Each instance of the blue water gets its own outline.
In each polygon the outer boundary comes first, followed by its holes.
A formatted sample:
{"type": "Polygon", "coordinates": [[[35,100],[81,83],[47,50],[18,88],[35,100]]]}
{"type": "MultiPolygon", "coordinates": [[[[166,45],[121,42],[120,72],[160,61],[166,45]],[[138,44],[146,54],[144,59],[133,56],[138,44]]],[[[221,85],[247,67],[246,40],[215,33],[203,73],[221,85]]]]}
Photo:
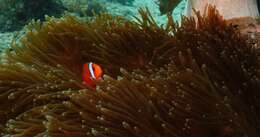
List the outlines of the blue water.
{"type": "MultiPolygon", "coordinates": [[[[147,7],[150,11],[155,19],[159,24],[165,24],[166,20],[166,16],[160,14],[159,7],[154,0],[36,0],[0,0],[0,32],[11,32],[20,30],[33,19],[38,20],[44,21],[45,15],[58,17],[62,17],[64,13],[68,13],[83,18],[93,17],[93,12],[98,13],[107,12],[114,15],[119,15],[129,19],[133,19],[133,16],[138,16],[138,9],[141,8],[147,7]]],[[[184,10],[185,6],[185,0],[180,3],[178,7],[174,10],[173,14],[176,21],[180,21],[180,17],[184,10]]]]}

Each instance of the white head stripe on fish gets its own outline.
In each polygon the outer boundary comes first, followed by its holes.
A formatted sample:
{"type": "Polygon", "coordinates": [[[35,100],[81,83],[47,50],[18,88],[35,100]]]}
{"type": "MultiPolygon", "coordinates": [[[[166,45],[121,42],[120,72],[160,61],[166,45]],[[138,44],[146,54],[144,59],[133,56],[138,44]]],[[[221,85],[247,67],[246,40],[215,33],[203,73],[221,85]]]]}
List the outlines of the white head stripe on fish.
{"type": "Polygon", "coordinates": [[[92,78],[96,79],[93,68],[93,63],[91,61],[88,66],[89,68],[90,73],[92,78]]]}

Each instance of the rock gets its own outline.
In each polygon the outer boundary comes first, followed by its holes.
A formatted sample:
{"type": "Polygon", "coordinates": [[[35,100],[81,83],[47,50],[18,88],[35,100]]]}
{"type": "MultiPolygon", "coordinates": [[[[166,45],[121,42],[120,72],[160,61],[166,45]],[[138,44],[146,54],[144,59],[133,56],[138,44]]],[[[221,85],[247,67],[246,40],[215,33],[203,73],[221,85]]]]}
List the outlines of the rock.
{"type": "Polygon", "coordinates": [[[257,44],[255,45],[258,46],[260,45],[260,26],[257,22],[256,20],[251,17],[242,17],[240,18],[234,18],[227,21],[229,24],[233,24],[234,26],[235,27],[239,29],[242,35],[244,35],[249,38],[249,42],[253,44],[257,44]]]}

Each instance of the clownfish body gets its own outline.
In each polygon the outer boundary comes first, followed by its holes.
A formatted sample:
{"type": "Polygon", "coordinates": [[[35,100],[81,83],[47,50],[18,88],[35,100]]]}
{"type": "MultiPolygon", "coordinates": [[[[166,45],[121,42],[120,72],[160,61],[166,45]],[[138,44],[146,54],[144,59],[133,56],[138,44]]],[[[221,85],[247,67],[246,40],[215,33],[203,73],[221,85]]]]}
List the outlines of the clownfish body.
{"type": "Polygon", "coordinates": [[[102,79],[103,72],[101,67],[98,65],[94,63],[90,62],[89,63],[85,63],[83,66],[83,80],[84,84],[85,84],[91,87],[95,88],[96,86],[96,82],[102,79]]]}

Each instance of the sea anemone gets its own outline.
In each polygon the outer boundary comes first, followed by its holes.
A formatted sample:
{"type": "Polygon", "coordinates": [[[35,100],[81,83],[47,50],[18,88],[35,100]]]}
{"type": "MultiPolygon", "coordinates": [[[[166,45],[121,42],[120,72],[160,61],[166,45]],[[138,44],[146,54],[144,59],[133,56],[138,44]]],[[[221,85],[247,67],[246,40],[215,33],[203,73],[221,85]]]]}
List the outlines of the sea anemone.
{"type": "Polygon", "coordinates": [[[168,25],[164,28],[156,24],[147,10],[140,10],[141,19],[137,18],[137,22],[126,20],[120,17],[115,17],[105,14],[99,15],[93,21],[83,22],[69,16],[59,19],[49,18],[42,24],[34,22],[27,26],[27,33],[20,43],[13,43],[12,50],[7,51],[0,68],[0,130],[2,136],[28,137],[32,136],[69,137],[83,137],[88,136],[111,137],[219,137],[257,137],[260,133],[260,92],[260,78],[259,59],[255,46],[248,44],[246,40],[234,26],[228,24],[219,14],[214,7],[209,6],[204,16],[196,12],[197,21],[193,18],[183,18],[180,26],[174,23],[170,14],[168,18],[168,25]],[[97,89],[90,89],[82,83],[82,64],[90,61],[100,64],[105,73],[103,81],[97,85],[97,89]]]}

